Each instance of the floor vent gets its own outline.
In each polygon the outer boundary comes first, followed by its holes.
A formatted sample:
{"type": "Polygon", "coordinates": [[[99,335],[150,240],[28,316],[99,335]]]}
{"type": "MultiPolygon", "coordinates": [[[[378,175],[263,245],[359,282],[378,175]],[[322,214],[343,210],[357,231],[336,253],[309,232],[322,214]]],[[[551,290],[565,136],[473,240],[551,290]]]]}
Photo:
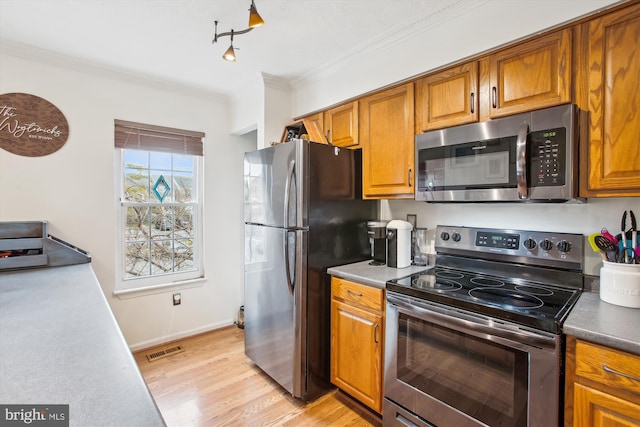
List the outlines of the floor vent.
{"type": "Polygon", "coordinates": [[[184,347],[183,349],[182,346],[176,346],[172,347],[155,352],[147,354],[146,356],[149,362],[150,362],[179,353],[184,351],[184,347]]]}

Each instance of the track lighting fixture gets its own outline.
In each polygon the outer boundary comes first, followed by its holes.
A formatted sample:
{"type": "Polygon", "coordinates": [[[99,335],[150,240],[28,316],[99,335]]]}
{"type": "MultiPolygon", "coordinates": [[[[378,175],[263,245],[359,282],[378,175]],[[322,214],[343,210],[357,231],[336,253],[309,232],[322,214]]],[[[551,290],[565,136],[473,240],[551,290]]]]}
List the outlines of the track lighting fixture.
{"type": "Polygon", "coordinates": [[[217,29],[218,21],[214,21],[215,26],[213,44],[215,44],[220,37],[230,36],[231,40],[230,46],[225,52],[222,57],[226,61],[232,62],[236,61],[235,51],[233,45],[234,34],[235,36],[250,32],[254,28],[263,25],[264,21],[259,14],[254,3],[254,0],[252,0],[249,10],[249,25],[247,29],[236,31],[232,29],[228,32],[218,34],[217,29]]]}
{"type": "Polygon", "coordinates": [[[233,46],[233,35],[234,31],[232,29],[231,31],[231,42],[230,46],[227,50],[223,55],[223,59],[230,62],[235,62],[236,60],[235,52],[233,46]]]}

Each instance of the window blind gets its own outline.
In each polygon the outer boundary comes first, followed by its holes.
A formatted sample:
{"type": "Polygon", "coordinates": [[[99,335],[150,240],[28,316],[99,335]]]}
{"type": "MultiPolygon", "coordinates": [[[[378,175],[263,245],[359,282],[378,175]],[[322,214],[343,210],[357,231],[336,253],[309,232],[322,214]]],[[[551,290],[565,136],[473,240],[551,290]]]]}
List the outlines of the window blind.
{"type": "Polygon", "coordinates": [[[177,129],[146,124],[124,121],[115,119],[115,148],[138,149],[152,151],[168,152],[177,154],[181,154],[203,156],[203,145],[202,138],[206,135],[200,132],[177,129]]]}

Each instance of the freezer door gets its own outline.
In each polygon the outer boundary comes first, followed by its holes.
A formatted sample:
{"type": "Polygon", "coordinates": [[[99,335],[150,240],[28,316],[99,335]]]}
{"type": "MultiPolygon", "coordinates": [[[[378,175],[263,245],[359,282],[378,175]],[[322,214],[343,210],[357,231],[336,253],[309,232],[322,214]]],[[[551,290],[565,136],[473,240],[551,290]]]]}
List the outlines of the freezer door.
{"type": "Polygon", "coordinates": [[[306,262],[304,254],[307,241],[307,233],[303,231],[252,225],[245,225],[245,338],[245,354],[264,371],[294,396],[301,397],[304,392],[306,367],[306,349],[303,344],[306,340],[306,305],[300,302],[306,300],[306,262]]]}
{"type": "Polygon", "coordinates": [[[301,141],[294,141],[246,153],[244,157],[244,222],[286,228],[300,228],[306,226],[302,206],[304,202],[302,195],[302,177],[305,172],[305,156],[304,152],[308,151],[308,143],[301,141]]]}

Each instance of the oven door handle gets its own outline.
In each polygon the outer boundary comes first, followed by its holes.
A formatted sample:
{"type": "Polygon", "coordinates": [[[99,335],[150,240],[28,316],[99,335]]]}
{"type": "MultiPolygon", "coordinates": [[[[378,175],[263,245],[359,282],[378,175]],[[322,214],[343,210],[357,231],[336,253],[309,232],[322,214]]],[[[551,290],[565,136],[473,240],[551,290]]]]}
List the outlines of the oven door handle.
{"type": "Polygon", "coordinates": [[[403,310],[408,315],[465,333],[486,339],[490,337],[495,341],[503,341],[510,346],[523,344],[543,349],[556,350],[556,336],[547,335],[542,332],[534,332],[515,327],[510,327],[503,323],[499,323],[487,317],[473,313],[466,314],[459,311],[434,305],[403,296],[393,295],[387,292],[387,302],[403,310]],[[478,322],[487,322],[483,324],[478,322]]]}

